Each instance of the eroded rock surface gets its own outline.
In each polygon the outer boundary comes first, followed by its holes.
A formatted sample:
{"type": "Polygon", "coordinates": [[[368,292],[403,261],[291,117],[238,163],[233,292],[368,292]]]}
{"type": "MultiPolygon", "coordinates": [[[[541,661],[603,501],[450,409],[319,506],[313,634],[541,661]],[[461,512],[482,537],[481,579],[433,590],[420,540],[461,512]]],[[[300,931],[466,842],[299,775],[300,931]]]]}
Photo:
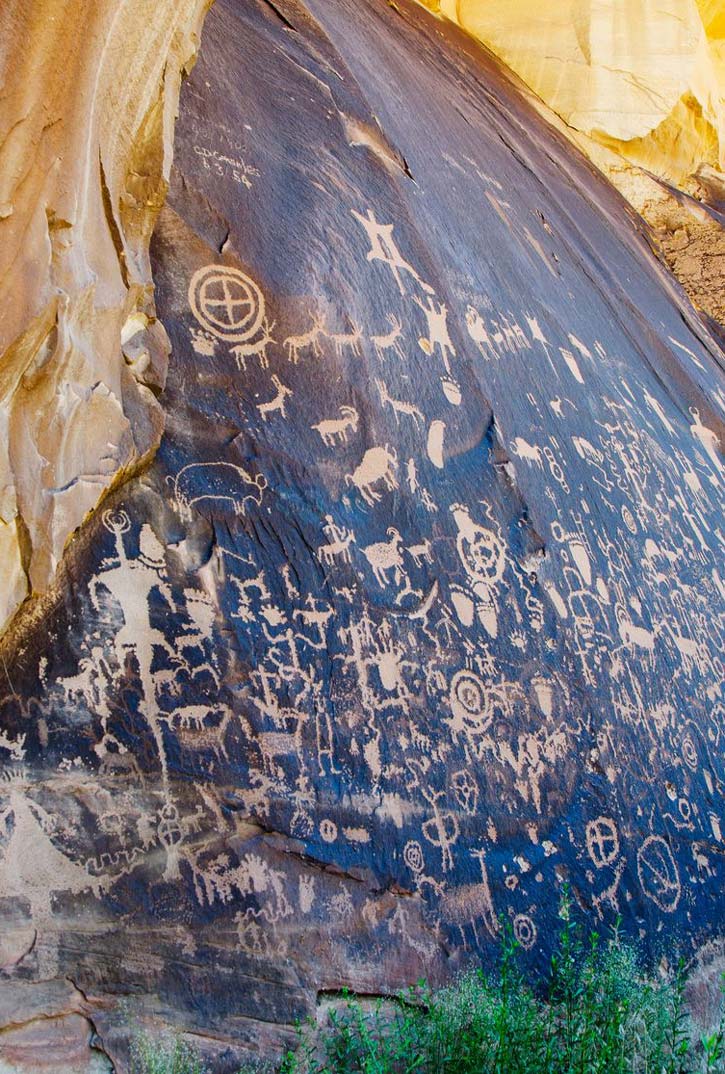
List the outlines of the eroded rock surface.
{"type": "Polygon", "coordinates": [[[653,6],[648,0],[608,0],[603,4],[586,0],[566,6],[545,7],[528,0],[420,0],[425,6],[458,24],[502,58],[533,90],[544,117],[556,124],[590,157],[651,227],[653,245],[695,304],[723,330],[725,277],[722,205],[725,198],[725,14],[717,0],[670,0],[653,6]]]}
{"type": "Polygon", "coordinates": [[[175,114],[182,70],[193,61],[205,0],[93,2],[85,0],[45,0],[41,7],[11,0],[3,8],[1,129],[5,132],[0,153],[0,632],[29,591],[43,592],[51,582],[66,541],[120,473],[130,471],[157,447],[164,416],[156,401],[165,377],[168,344],[155,315],[148,254],[150,236],[167,188],[175,114]]]}
{"type": "Polygon", "coordinates": [[[716,941],[723,919],[723,394],[722,354],[656,260],[620,197],[522,97],[495,60],[415,6],[366,0],[217,0],[206,20],[199,59],[182,92],[171,191],[152,244],[157,310],[172,342],[161,450],[146,472],[117,490],[71,545],[51,593],[22,612],[3,646],[0,890],[5,987],[70,979],[82,998],[62,1015],[87,1019],[106,1054],[124,1070],[128,1025],[173,1023],[199,1040],[222,1072],[249,1050],[272,1055],[292,1039],[292,1025],[345,985],[365,994],[391,992],[423,976],[440,981],[467,961],[489,959],[503,914],[537,967],[548,957],[562,881],[594,923],[622,922],[651,956],[716,941]]]}
{"type": "Polygon", "coordinates": [[[722,167],[725,160],[725,16],[718,0],[664,0],[656,5],[647,0],[580,0],[568,6],[543,7],[532,0],[422,0],[425,6],[451,19],[498,54],[572,129],[621,154],[627,160],[679,185],[704,164],[722,167]]]}

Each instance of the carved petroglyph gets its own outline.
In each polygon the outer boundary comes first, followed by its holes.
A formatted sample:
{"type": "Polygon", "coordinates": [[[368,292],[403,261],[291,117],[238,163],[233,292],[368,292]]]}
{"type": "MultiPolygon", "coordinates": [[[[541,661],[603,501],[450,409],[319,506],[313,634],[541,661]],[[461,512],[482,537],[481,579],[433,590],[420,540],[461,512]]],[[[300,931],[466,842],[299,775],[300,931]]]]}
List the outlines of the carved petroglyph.
{"type": "Polygon", "coordinates": [[[355,534],[350,530],[336,525],[331,515],[326,515],[326,525],[322,528],[329,539],[328,543],[318,546],[316,555],[322,564],[331,565],[339,558],[347,564],[351,563],[350,545],[355,542],[355,534]]]}
{"type": "Polygon", "coordinates": [[[351,210],[353,216],[363,227],[370,243],[370,249],[366,256],[368,261],[380,261],[389,267],[393,275],[401,295],[405,295],[405,289],[401,273],[405,273],[411,276],[427,293],[432,294],[433,290],[428,284],[423,281],[411,264],[402,257],[393,237],[393,224],[380,225],[375,218],[373,211],[369,209],[365,217],[355,210],[351,210]]]}
{"type": "Polygon", "coordinates": [[[437,469],[443,469],[445,464],[444,455],[444,441],[446,426],[442,420],[436,419],[430,423],[427,439],[427,454],[429,459],[437,469]]]}
{"type": "Polygon", "coordinates": [[[349,351],[351,355],[359,357],[361,353],[361,343],[363,336],[361,326],[353,323],[351,332],[336,333],[332,333],[326,330],[325,334],[334,344],[335,352],[338,358],[342,358],[346,350],[349,351]]]}
{"type": "Polygon", "coordinates": [[[404,574],[404,565],[402,553],[403,538],[395,527],[389,527],[387,533],[389,538],[388,542],[379,542],[366,546],[361,550],[371,567],[375,578],[379,585],[384,588],[389,584],[388,573],[392,571],[394,579],[396,585],[400,585],[404,574]]]}
{"type": "Polygon", "coordinates": [[[382,499],[382,493],[374,487],[382,485],[385,490],[392,491],[398,488],[398,483],[396,475],[397,467],[397,453],[389,445],[367,449],[360,463],[353,472],[345,477],[346,484],[355,486],[366,503],[371,506],[382,499]]]}
{"type": "Polygon", "coordinates": [[[261,474],[254,476],[241,466],[223,461],[200,463],[190,463],[184,466],[174,478],[166,478],[172,488],[177,509],[183,520],[189,521],[200,504],[212,505],[216,503],[227,503],[236,515],[245,515],[248,502],[260,506],[264,492],[268,487],[266,478],[261,474]]]}
{"type": "Polygon", "coordinates": [[[51,918],[54,894],[66,893],[77,894],[90,891],[97,896],[103,892],[104,884],[100,877],[90,875],[84,866],[75,862],[59,848],[50,836],[69,835],[59,830],[58,820],[50,815],[27,794],[29,788],[19,773],[7,773],[6,778],[0,786],[0,836],[5,839],[0,860],[0,898],[17,897],[28,901],[32,920],[38,924],[51,918]]]}
{"type": "MultiPolygon", "coordinates": [[[[716,876],[722,819],[694,807],[698,780],[715,794],[722,719],[711,683],[721,671],[722,630],[710,611],[725,592],[715,553],[722,535],[711,494],[722,480],[717,441],[695,411],[685,422],[655,384],[626,373],[604,392],[602,346],[557,332],[550,320],[508,311],[471,287],[435,296],[397,247],[392,226],[355,213],[369,240],[366,271],[375,277],[376,308],[345,307],[319,296],[295,304],[296,322],[275,307],[276,332],[257,284],[227,266],[209,266],[194,276],[192,347],[206,371],[234,357],[248,375],[208,462],[188,462],[173,441],[172,511],[156,529],[114,514],[90,591],[100,631],[85,641],[66,677],[48,682],[49,707],[77,712],[88,728],[87,755],[114,790],[96,816],[100,845],[80,864],[60,830],[45,834],[66,863],[67,891],[100,895],[141,865],[155,879],[193,884],[197,904],[224,906],[239,948],[251,959],[272,960],[298,943],[297,919],[305,915],[361,916],[376,935],[420,954],[434,952],[447,933],[467,949],[483,949],[506,914],[522,947],[535,948],[544,929],[543,894],[564,874],[563,810],[572,848],[566,863],[597,913],[670,914],[716,876]],[[359,884],[327,867],[343,851],[365,876],[381,846],[389,847],[384,890],[362,903],[359,884]],[[590,812],[578,809],[575,784],[586,765],[617,791],[590,812]],[[645,767],[657,811],[637,837],[634,809],[645,809],[638,771],[645,767]],[[251,458],[267,443],[283,462],[265,469],[281,491],[273,497],[251,458]],[[475,400],[497,394],[503,413],[490,430],[475,400]],[[297,436],[306,481],[302,495],[287,472],[297,436]],[[521,370],[538,364],[544,385],[524,390],[521,370]],[[135,794],[148,796],[144,814],[122,815],[135,794]],[[513,409],[497,387],[509,377],[519,396],[513,409]],[[684,695],[693,709],[693,726],[678,723],[684,695]],[[656,831],[689,841],[683,852],[656,831]],[[317,376],[295,366],[314,357],[317,376]],[[289,836],[294,852],[273,858],[289,836]],[[421,906],[431,934],[420,934],[421,906]],[[706,711],[707,736],[695,730],[706,711]]],[[[0,747],[20,759],[26,746],[18,715],[0,747]]],[[[0,884],[7,877],[2,847],[13,834],[11,813],[0,835],[0,884]]],[[[63,775],[80,770],[70,750],[58,765],[63,775]]],[[[53,892],[36,900],[35,914],[53,911],[53,892]]]]}
{"type": "Polygon", "coordinates": [[[644,894],[655,903],[662,912],[671,913],[677,908],[682,891],[678,868],[668,844],[662,837],[654,835],[647,838],[637,852],[637,872],[644,894]]]}
{"type": "Polygon", "coordinates": [[[196,272],[190,282],[188,296],[191,310],[197,321],[206,332],[226,342],[242,343],[252,339],[262,326],[265,315],[265,302],[262,292],[254,281],[239,270],[229,266],[217,265],[207,265],[196,272]]]}
{"type": "Polygon", "coordinates": [[[400,415],[404,415],[412,419],[417,426],[424,421],[424,415],[419,409],[409,402],[397,399],[390,396],[386,384],[380,379],[375,380],[382,407],[389,406],[395,417],[396,425],[399,425],[400,419],[400,415]]]}
{"type": "Polygon", "coordinates": [[[450,359],[457,355],[449,334],[447,321],[448,311],[446,304],[437,304],[434,299],[428,298],[425,303],[417,297],[413,299],[425,313],[427,324],[427,336],[419,338],[419,345],[426,354],[433,355],[438,349],[447,373],[450,377],[451,372],[450,359]]]}
{"type": "Polygon", "coordinates": [[[596,868],[601,869],[612,864],[619,854],[619,839],[616,824],[611,818],[601,816],[586,825],[586,844],[588,853],[596,868]]]}
{"type": "Polygon", "coordinates": [[[257,405],[257,409],[262,417],[265,422],[270,414],[279,413],[282,418],[286,418],[286,400],[293,395],[293,391],[283,384],[280,379],[276,374],[272,374],[271,379],[272,385],[276,388],[276,393],[272,399],[257,405]]]}
{"type": "Polygon", "coordinates": [[[247,369],[246,362],[247,358],[258,358],[260,367],[265,370],[270,365],[267,353],[268,347],[277,341],[271,335],[275,323],[270,323],[265,317],[262,324],[262,335],[252,342],[248,343],[239,343],[232,347],[231,351],[235,358],[239,369],[246,373],[247,369]]]}
{"type": "Polygon", "coordinates": [[[392,325],[389,332],[371,336],[370,339],[374,347],[377,356],[380,361],[384,361],[390,353],[401,359],[406,356],[402,346],[403,332],[402,325],[398,317],[394,315],[388,315],[388,322],[392,325]]]}
{"type": "Polygon", "coordinates": [[[311,427],[318,432],[325,446],[332,447],[339,443],[347,443],[349,433],[358,431],[359,415],[355,407],[344,405],[339,408],[340,417],[335,419],[326,419],[311,427]]]}
{"type": "Polygon", "coordinates": [[[289,361],[297,365],[303,352],[310,351],[315,358],[320,358],[322,354],[320,343],[321,336],[325,334],[325,319],[323,314],[318,311],[313,316],[311,328],[306,332],[296,335],[290,335],[284,341],[284,345],[289,361]]]}

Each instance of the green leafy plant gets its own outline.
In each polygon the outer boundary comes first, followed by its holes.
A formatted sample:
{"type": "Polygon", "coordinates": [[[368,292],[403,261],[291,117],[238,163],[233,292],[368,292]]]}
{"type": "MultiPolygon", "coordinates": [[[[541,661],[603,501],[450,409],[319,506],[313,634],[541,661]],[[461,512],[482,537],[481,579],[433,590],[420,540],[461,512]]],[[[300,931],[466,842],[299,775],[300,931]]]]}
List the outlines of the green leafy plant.
{"type": "MultiPolygon", "coordinates": [[[[725,1074],[725,1021],[716,1031],[695,1041],[685,1002],[685,965],[680,960],[672,973],[647,976],[642,972],[635,949],[621,940],[618,923],[605,940],[595,931],[584,940],[565,890],[560,911],[561,927],[546,980],[532,987],[521,966],[521,950],[508,923],[501,921],[498,966],[489,976],[478,970],[467,973],[445,988],[433,991],[423,981],[394,998],[364,1001],[345,991],[321,1028],[312,1022],[298,1028],[298,1048],[288,1051],[278,1069],[281,1074],[725,1074]]],[[[167,1045],[156,1054],[148,1040],[137,1054],[142,1058],[132,1074],[206,1074],[203,1066],[184,1044],[167,1045]]]]}
{"type": "Polygon", "coordinates": [[[148,1034],[141,1034],[132,1043],[130,1068],[131,1074],[210,1074],[195,1050],[179,1037],[169,1037],[155,1038],[148,1034]]]}

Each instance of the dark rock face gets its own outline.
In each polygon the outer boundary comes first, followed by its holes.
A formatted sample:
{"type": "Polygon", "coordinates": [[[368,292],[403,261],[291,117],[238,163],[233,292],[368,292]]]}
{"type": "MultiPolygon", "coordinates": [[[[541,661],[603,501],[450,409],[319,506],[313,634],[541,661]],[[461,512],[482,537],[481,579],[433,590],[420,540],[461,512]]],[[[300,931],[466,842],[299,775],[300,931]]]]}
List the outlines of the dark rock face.
{"type": "Polygon", "coordinates": [[[493,60],[416,9],[369,0],[312,0],[306,5],[218,0],[207,19],[200,58],[183,91],[173,185],[152,249],[159,313],[174,345],[166,393],[167,432],[152,468],[117,491],[72,543],[53,598],[30,608],[4,646],[0,874],[3,992],[70,978],[74,1000],[52,1016],[87,1019],[122,1070],[127,1017],[172,1022],[200,1036],[223,1071],[248,1049],[274,1053],[325,991],[391,992],[423,975],[439,981],[468,959],[487,960],[503,915],[536,965],[547,959],[563,880],[594,924],[617,915],[651,954],[715,937],[723,919],[723,570],[722,355],[653,258],[624,204],[561,139],[545,128],[493,60]]]}

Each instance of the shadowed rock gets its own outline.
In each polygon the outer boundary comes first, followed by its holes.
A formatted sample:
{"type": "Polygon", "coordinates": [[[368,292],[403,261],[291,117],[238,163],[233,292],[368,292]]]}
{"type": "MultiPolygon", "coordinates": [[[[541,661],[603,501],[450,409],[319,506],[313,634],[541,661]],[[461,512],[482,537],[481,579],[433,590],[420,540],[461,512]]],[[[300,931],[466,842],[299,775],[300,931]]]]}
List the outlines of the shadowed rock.
{"type": "Polygon", "coordinates": [[[26,610],[5,642],[0,877],[8,984],[72,979],[85,1002],[66,1014],[90,1019],[108,1055],[124,1069],[128,1022],[178,1025],[199,1040],[222,1072],[249,1050],[272,1055],[292,1039],[294,1021],[315,1011],[317,998],[344,987],[388,994],[424,975],[438,982],[469,961],[490,959],[503,916],[538,969],[548,959],[562,881],[598,928],[615,919],[653,955],[714,940],[722,922],[723,389],[722,354],[649,249],[620,197],[523,100],[498,63],[458,33],[406,3],[217,1],[206,20],[199,60],[182,91],[171,190],[151,247],[158,312],[172,342],[161,449],[145,473],[119,489],[70,546],[53,592],[26,610]]]}

